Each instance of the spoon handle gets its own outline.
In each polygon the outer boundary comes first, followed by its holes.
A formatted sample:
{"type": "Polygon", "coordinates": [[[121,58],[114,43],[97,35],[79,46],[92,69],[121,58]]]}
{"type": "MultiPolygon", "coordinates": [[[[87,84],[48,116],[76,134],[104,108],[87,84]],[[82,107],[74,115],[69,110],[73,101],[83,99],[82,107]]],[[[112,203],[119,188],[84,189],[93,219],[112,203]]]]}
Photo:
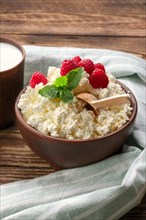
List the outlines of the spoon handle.
{"type": "Polygon", "coordinates": [[[130,103],[131,98],[129,97],[132,97],[128,94],[121,94],[123,95],[119,95],[111,97],[106,98],[102,100],[92,101],[91,104],[94,108],[103,108],[113,106],[124,104],[126,104],[130,103]]]}

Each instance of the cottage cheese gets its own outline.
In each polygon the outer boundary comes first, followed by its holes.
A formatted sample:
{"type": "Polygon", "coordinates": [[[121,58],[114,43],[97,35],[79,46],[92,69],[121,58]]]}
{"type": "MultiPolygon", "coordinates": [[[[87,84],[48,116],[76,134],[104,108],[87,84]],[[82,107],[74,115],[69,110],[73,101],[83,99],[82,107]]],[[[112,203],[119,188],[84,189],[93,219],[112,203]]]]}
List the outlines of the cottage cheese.
{"type": "MultiPolygon", "coordinates": [[[[128,121],[132,111],[132,108],[127,104],[102,109],[101,108],[97,117],[92,111],[86,109],[85,106],[86,103],[75,97],[72,103],[66,103],[62,102],[59,98],[45,98],[38,94],[39,88],[40,90],[43,86],[42,82],[34,88],[28,86],[24,94],[22,94],[19,101],[18,106],[26,122],[34,128],[44,134],[52,136],[57,138],[74,139],[85,139],[96,138],[104,136],[115,131],[124,125],[128,121]]],[[[109,83],[107,88],[103,89],[94,89],[90,84],[88,79],[89,75],[85,72],[83,77],[80,82],[77,88],[73,90],[73,94],[77,94],[81,92],[88,92],[94,95],[99,99],[102,99],[107,97],[125,93],[122,89],[120,85],[115,82],[115,77],[108,73],[109,83]]],[[[49,83],[53,83],[56,78],[60,76],[60,69],[55,67],[50,67],[47,76],[49,83]]]]}

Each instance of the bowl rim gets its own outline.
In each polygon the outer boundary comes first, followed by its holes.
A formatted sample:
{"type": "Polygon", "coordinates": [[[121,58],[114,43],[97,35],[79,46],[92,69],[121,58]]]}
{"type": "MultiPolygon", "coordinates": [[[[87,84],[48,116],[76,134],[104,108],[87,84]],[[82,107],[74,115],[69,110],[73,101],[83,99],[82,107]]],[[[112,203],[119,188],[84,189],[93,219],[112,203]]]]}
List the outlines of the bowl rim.
{"type": "Polygon", "coordinates": [[[35,135],[39,136],[42,140],[43,139],[54,142],[60,142],[77,143],[92,142],[106,139],[115,135],[118,133],[122,132],[125,129],[135,120],[137,114],[138,108],[137,100],[136,99],[134,95],[130,89],[124,84],[118,80],[116,80],[116,83],[120,84],[122,88],[126,93],[130,94],[131,98],[131,105],[133,108],[131,115],[130,114],[130,119],[120,128],[113,132],[103,136],[103,137],[92,138],[88,139],[72,139],[58,138],[48,135],[44,134],[32,127],[28,124],[25,121],[21,113],[21,111],[18,107],[18,102],[20,98],[20,97],[24,92],[28,86],[25,86],[18,95],[15,102],[15,113],[17,121],[18,121],[22,124],[24,128],[28,130],[35,135]]]}

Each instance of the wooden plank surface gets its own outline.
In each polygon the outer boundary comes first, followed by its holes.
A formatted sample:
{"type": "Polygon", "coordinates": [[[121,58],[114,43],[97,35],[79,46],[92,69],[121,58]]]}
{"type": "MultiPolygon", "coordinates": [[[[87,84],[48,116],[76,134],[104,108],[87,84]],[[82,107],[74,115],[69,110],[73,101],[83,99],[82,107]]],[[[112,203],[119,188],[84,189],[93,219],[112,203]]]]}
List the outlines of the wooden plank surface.
{"type": "Polygon", "coordinates": [[[142,7],[144,7],[145,1],[140,0],[138,1],[133,0],[129,1],[112,1],[106,0],[102,1],[92,0],[78,0],[70,1],[72,0],[61,1],[43,1],[43,4],[40,4],[40,1],[31,1],[23,0],[11,1],[5,0],[2,1],[1,20],[1,27],[5,32],[10,34],[15,32],[15,33],[28,34],[30,33],[30,29],[32,34],[51,34],[59,35],[57,34],[68,35],[82,35],[115,36],[142,36],[145,34],[145,30],[143,26],[145,17],[145,13],[142,7]]]}
{"type": "Polygon", "coordinates": [[[21,34],[21,36],[16,34],[5,34],[5,37],[10,37],[15,40],[20,42],[20,43],[24,45],[28,44],[35,45],[62,47],[62,46],[71,47],[93,48],[105,49],[118,50],[125,52],[133,53],[134,54],[139,56],[143,58],[146,58],[145,47],[145,38],[143,37],[126,37],[120,36],[122,37],[104,36],[100,37],[100,36],[88,36],[72,35],[74,36],[66,35],[32,35],[34,34],[25,35],[21,34]]]}
{"type": "MultiPolygon", "coordinates": [[[[145,21],[146,17],[146,4],[145,0],[42,0],[0,0],[0,24],[1,36],[7,37],[20,42],[21,44],[25,44],[49,46],[64,46],[71,47],[94,48],[98,48],[118,50],[135,54],[143,58],[146,58],[146,25],[145,21]]],[[[50,166],[31,151],[22,138],[22,137],[16,124],[15,125],[4,130],[0,130],[0,183],[6,183],[24,179],[28,179],[54,172],[54,171],[50,166]]],[[[136,207],[121,218],[126,220],[135,219],[142,220],[146,219],[146,197],[144,197],[143,201],[136,207]]]]}

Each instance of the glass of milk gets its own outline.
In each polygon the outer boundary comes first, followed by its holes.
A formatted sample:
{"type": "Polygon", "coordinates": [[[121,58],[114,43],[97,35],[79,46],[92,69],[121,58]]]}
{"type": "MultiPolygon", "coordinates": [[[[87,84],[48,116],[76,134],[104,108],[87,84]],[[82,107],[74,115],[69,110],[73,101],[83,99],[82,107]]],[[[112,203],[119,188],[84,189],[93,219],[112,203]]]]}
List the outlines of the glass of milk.
{"type": "Polygon", "coordinates": [[[15,121],[15,117],[14,108],[16,98],[20,91],[22,90],[23,86],[24,70],[25,52],[24,48],[19,44],[9,39],[4,38],[0,38],[0,129],[3,129],[9,126],[15,121]]]}

